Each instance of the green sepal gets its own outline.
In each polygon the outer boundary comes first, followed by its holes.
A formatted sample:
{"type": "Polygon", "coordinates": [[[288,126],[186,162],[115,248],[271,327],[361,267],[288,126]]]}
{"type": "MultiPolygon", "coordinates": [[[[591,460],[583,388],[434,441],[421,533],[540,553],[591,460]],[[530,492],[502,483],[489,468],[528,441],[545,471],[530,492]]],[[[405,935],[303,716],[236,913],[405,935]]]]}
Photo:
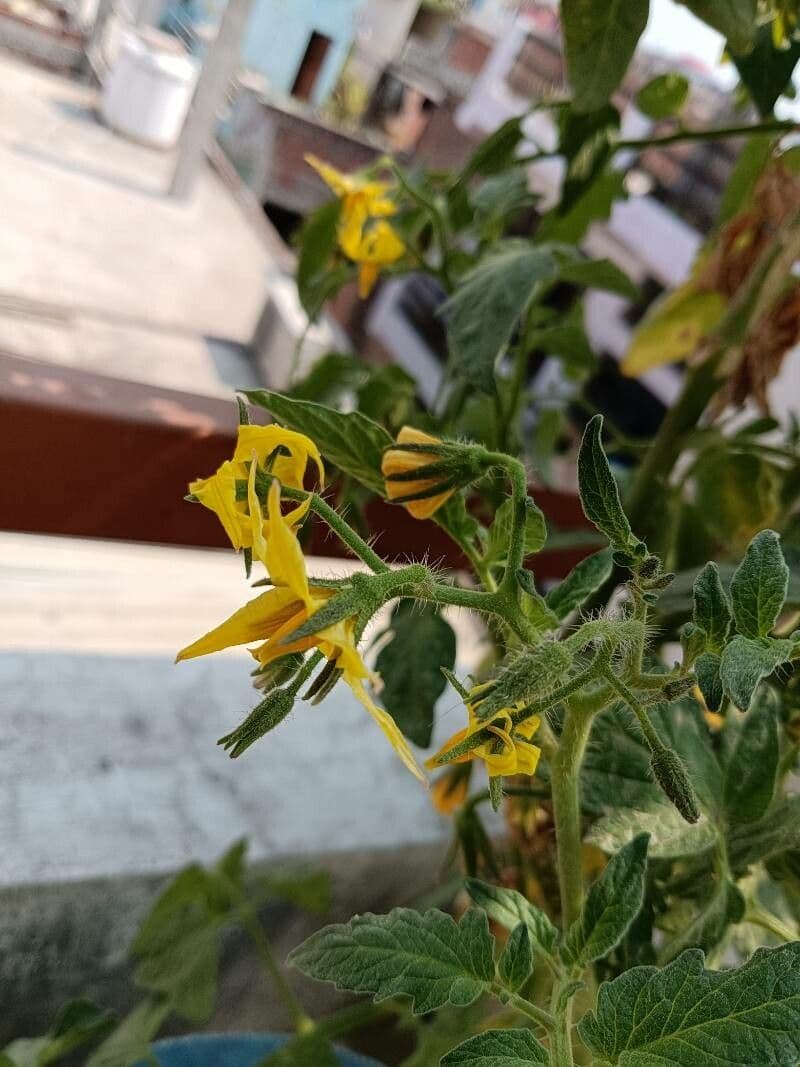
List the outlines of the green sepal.
{"type": "Polygon", "coordinates": [[[279,725],[288,715],[294,706],[295,696],[289,689],[278,689],[272,691],[254,708],[243,722],[233,731],[219,739],[216,743],[231,753],[230,758],[237,758],[256,741],[279,725]]]}
{"type": "Polygon", "coordinates": [[[364,610],[372,614],[381,601],[371,598],[366,590],[350,588],[336,594],[297,628],[282,638],[281,644],[287,645],[317,634],[321,631],[347,618],[358,616],[364,610]]]}

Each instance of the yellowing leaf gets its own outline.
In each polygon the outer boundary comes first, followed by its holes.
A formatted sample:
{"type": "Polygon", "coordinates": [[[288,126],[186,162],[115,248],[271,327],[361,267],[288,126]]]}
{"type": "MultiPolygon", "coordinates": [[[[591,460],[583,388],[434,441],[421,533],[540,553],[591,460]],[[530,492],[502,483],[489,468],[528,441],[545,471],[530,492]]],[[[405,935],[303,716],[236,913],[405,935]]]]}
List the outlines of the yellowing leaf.
{"type": "Polygon", "coordinates": [[[634,335],[630,346],[621,364],[621,370],[627,377],[637,377],[660,365],[685,359],[695,351],[699,344],[721,319],[726,307],[724,298],[715,292],[697,292],[691,280],[654,306],[634,335]]]}

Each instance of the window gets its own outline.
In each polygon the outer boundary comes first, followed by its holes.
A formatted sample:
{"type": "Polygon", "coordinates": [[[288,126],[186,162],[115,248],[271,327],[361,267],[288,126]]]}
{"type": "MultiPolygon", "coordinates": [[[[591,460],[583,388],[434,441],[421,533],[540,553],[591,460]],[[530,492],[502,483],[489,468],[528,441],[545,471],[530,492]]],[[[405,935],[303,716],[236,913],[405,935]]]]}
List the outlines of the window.
{"type": "Polygon", "coordinates": [[[311,100],[316,82],[328,51],[332,42],[330,38],[313,30],[310,36],[306,50],[298,70],[291,92],[294,97],[306,101],[311,100]]]}

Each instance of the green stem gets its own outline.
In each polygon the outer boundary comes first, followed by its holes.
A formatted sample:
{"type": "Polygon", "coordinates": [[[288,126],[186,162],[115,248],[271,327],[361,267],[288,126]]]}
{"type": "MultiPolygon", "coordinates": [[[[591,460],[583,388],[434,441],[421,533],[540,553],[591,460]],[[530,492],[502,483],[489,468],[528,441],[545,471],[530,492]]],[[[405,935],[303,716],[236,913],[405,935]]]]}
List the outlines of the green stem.
{"type": "Polygon", "coordinates": [[[550,1013],[518,995],[510,992],[498,983],[494,983],[492,987],[492,993],[504,1002],[510,1004],[517,1010],[548,1030],[552,1030],[556,1021],[550,1013]]]}
{"type": "Polygon", "coordinates": [[[550,1036],[550,1067],[573,1067],[574,1062],[571,1033],[572,1023],[572,998],[565,995],[565,990],[568,980],[564,979],[554,984],[551,997],[551,1008],[556,1024],[550,1036]]]}
{"type": "Polygon", "coordinates": [[[560,742],[552,767],[551,781],[561,898],[562,924],[565,931],[580,917],[583,903],[582,836],[580,801],[580,770],[591,728],[592,716],[576,703],[568,706],[560,742]]]}
{"type": "Polygon", "coordinates": [[[754,902],[750,902],[744,916],[743,921],[754,924],[766,930],[788,944],[797,940],[797,932],[754,902]]]}
{"type": "Polygon", "coordinates": [[[351,549],[354,555],[376,573],[388,572],[390,568],[350,526],[341,516],[316,493],[308,493],[281,485],[282,495],[289,499],[300,501],[310,499],[310,509],[326,522],[344,544],[351,549]]]}
{"type": "Polygon", "coordinates": [[[663,749],[664,744],[652,724],[644,707],[627,685],[609,669],[605,673],[605,679],[609,685],[627,705],[634,714],[647,741],[651,751],[655,752],[663,749]]]}
{"type": "Polygon", "coordinates": [[[716,129],[695,130],[681,129],[666,135],[649,138],[621,140],[614,145],[614,151],[657,148],[679,143],[695,141],[708,141],[764,134],[783,134],[797,129],[797,124],[792,121],[770,120],[757,125],[748,124],[720,127],[716,129]]]}

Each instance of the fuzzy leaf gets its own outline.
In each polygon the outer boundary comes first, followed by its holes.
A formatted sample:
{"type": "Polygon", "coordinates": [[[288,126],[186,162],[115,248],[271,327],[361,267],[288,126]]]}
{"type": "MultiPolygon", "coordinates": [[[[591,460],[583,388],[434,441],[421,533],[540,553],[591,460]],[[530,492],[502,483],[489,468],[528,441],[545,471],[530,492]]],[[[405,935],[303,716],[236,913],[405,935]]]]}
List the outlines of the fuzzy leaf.
{"type": "Polygon", "coordinates": [[[446,318],[449,341],[461,373],[472,386],[493,395],[496,390],[494,371],[496,360],[510,340],[517,323],[541,284],[557,276],[557,264],[550,250],[522,241],[510,241],[502,248],[487,255],[465,276],[442,310],[446,318]]]}
{"type": "Polygon", "coordinates": [[[597,1055],[620,1067],[718,1067],[722,1064],[744,1067],[787,1067],[800,1059],[800,942],[773,949],[760,949],[744,966],[720,972],[705,971],[703,951],[689,950],[661,971],[654,967],[636,967],[599,988],[597,1010],[586,1015],[577,1028],[582,1040],[597,1055]]]}
{"type": "Polygon", "coordinates": [[[546,602],[549,608],[562,620],[579,608],[595,591],[601,587],[610,576],[613,568],[612,549],[604,549],[579,562],[561,582],[547,593],[546,602]]]}
{"type": "Polygon", "coordinates": [[[548,954],[552,954],[558,939],[558,931],[544,911],[532,904],[518,891],[486,883],[474,878],[468,878],[465,883],[465,887],[476,906],[486,912],[491,919],[510,931],[514,930],[520,922],[527,927],[534,945],[538,947],[548,954]]]}
{"type": "Polygon", "coordinates": [[[410,909],[398,908],[383,916],[368,914],[354,917],[348,923],[328,926],[315,934],[291,953],[289,960],[304,973],[318,980],[333,982],[337,988],[353,992],[372,993],[377,1002],[400,994],[411,997],[413,1011],[419,1015],[434,1010],[449,1002],[455,1005],[468,1005],[488,989],[494,978],[493,943],[485,914],[478,911],[467,912],[459,924],[443,912],[433,909],[422,914],[410,909]]]}
{"type": "Polygon", "coordinates": [[[701,949],[707,952],[716,947],[724,937],[730,925],[742,921],[745,909],[745,902],[742,894],[735,884],[727,878],[717,885],[711,896],[703,905],[692,921],[680,931],[679,935],[663,949],[660,958],[663,963],[669,962],[688,949],[701,949]]]}
{"type": "Polygon", "coordinates": [[[753,538],[741,563],[734,573],[730,588],[734,616],[739,633],[750,638],[766,637],[774,626],[785,602],[788,590],[789,570],[782,553],[778,534],[771,530],[763,530],[753,538]]]}
{"type": "Polygon", "coordinates": [[[641,295],[638,289],[625,272],[609,259],[580,259],[562,260],[559,270],[559,279],[583,287],[607,291],[621,296],[633,301],[639,299],[641,295]]]}
{"type": "Polygon", "coordinates": [[[547,1065],[549,1061],[548,1054],[529,1029],[511,1029],[509,1030],[490,1030],[469,1039],[442,1058],[440,1067],[530,1067],[534,1065],[547,1065]]]}
{"type": "Polygon", "coordinates": [[[312,402],[295,399],[263,389],[247,391],[248,400],[266,409],[286,427],[305,434],[314,440],[324,457],[331,463],[367,487],[383,496],[384,490],[381,463],[383,450],[393,441],[383,428],[357,411],[341,413],[312,402]]]}
{"type": "Polygon", "coordinates": [[[724,691],[721,676],[721,668],[722,660],[720,656],[715,653],[704,653],[698,657],[694,665],[696,679],[706,705],[710,711],[717,711],[721,708],[724,697],[724,691]]]}
{"type": "Polygon", "coordinates": [[[716,839],[716,832],[712,823],[705,816],[693,824],[687,823],[673,805],[662,804],[645,811],[621,808],[599,819],[592,827],[585,839],[608,854],[614,854],[637,834],[646,833],[650,836],[648,854],[651,859],[675,859],[685,856],[698,854],[712,847],[716,839]]]}
{"type": "Polygon", "coordinates": [[[616,550],[625,553],[630,552],[637,543],[621,504],[618,487],[612,473],[602,445],[601,437],[603,421],[602,415],[596,415],[589,421],[584,432],[578,460],[578,476],[581,501],[587,518],[607,537],[616,550]]]}
{"type": "Polygon", "coordinates": [[[764,689],[743,718],[727,719],[725,734],[734,733],[731,751],[726,762],[724,785],[724,800],[727,817],[731,825],[754,822],[766,814],[773,797],[780,752],[775,708],[772,693],[764,689]]]}
{"type": "Polygon", "coordinates": [[[606,955],[619,943],[638,914],[643,901],[647,863],[648,834],[642,833],[624,846],[610,861],[600,878],[590,889],[585,901],[582,915],[568,931],[564,956],[572,963],[583,966],[606,955]]]}
{"type": "Polygon", "coordinates": [[[710,561],[700,572],[695,580],[693,590],[694,609],[693,614],[694,622],[705,631],[708,639],[707,646],[709,651],[719,653],[723,649],[729,633],[732,619],[730,603],[721,583],[718,566],[710,561]]]}
{"type": "MultiPolygon", "coordinates": [[[[490,529],[486,557],[494,564],[503,562],[506,558],[513,525],[513,500],[507,497],[497,509],[490,529]]],[[[547,527],[544,515],[535,503],[529,497],[526,506],[524,535],[525,555],[532,555],[541,550],[547,540],[547,527]]]]}
{"type": "Polygon", "coordinates": [[[533,953],[531,945],[531,937],[527,925],[521,921],[512,931],[498,961],[498,973],[500,980],[506,988],[514,992],[520,989],[530,976],[533,969],[533,953]]]}
{"type": "Polygon", "coordinates": [[[443,666],[450,670],[454,667],[456,654],[456,638],[451,626],[432,606],[405,600],[399,602],[393,611],[390,629],[392,640],[380,650],[376,660],[376,668],[383,682],[380,699],[406,737],[419,746],[426,747],[430,744],[436,703],[447,685],[441,670],[443,666]]]}
{"type": "Polygon", "coordinates": [[[759,682],[770,675],[779,666],[788,660],[792,653],[793,641],[768,638],[754,639],[737,635],[726,647],[721,660],[720,676],[725,693],[741,711],[747,711],[759,682]]]}
{"type": "Polygon", "coordinates": [[[800,850],[800,796],[795,795],[787,799],[761,819],[756,822],[735,827],[731,829],[729,848],[732,869],[739,874],[751,865],[760,861],[766,861],[784,852],[792,850],[800,850]]]}
{"type": "Polygon", "coordinates": [[[561,17],[570,83],[573,91],[572,107],[578,112],[591,112],[603,106],[622,81],[638,41],[647,23],[649,8],[648,0],[612,0],[602,5],[589,0],[562,0],[561,17]]]}

